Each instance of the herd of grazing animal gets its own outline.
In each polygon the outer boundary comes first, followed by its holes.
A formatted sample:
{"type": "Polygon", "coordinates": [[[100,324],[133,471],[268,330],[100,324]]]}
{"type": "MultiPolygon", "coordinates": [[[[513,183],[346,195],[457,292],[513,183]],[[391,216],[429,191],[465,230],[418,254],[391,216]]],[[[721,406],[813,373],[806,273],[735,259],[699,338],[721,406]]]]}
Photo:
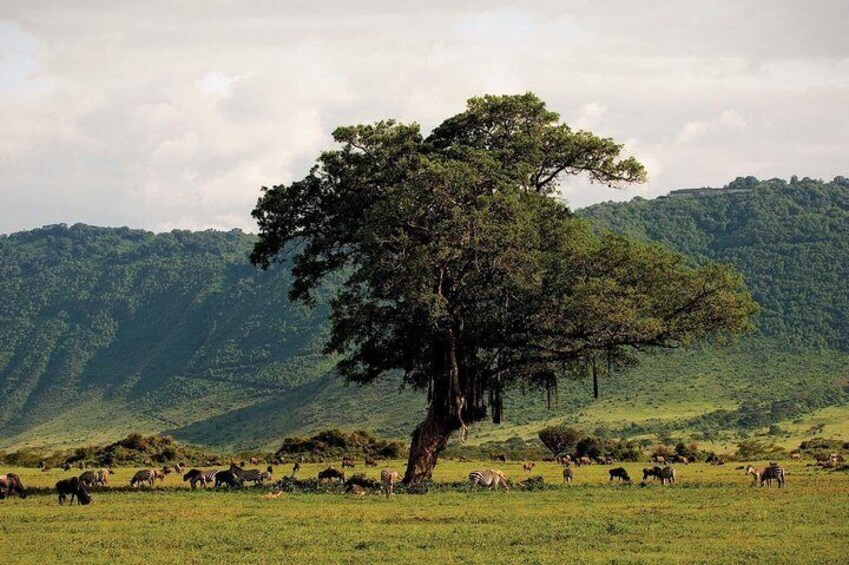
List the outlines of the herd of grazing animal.
{"type": "MultiPolygon", "coordinates": [[[[202,470],[194,467],[182,475],[183,482],[188,482],[192,490],[212,485],[216,488],[241,488],[247,483],[262,487],[273,479],[273,468],[270,464],[264,472],[257,469],[244,469],[242,464],[231,463],[228,469],[202,470]]],[[[60,505],[68,504],[89,505],[92,501],[91,488],[106,487],[111,473],[110,469],[104,468],[97,470],[85,470],[81,475],[62,479],[55,486],[60,505]]],[[[649,480],[658,481],[663,485],[674,485],[676,481],[676,470],[669,462],[690,463],[685,457],[667,459],[657,455],[651,459],[656,465],[642,469],[642,486],[646,486],[649,480]]],[[[745,470],[745,476],[752,476],[756,485],[770,487],[775,480],[779,489],[785,487],[785,469],[776,462],[772,462],[761,470],[751,465],[737,468],[745,470]]],[[[496,468],[470,471],[468,479],[472,486],[508,491],[510,483],[504,472],[496,468]]],[[[181,473],[185,470],[181,464],[161,469],[144,469],[137,471],[129,482],[132,488],[153,487],[157,480],[163,481],[170,472],[181,473]]],[[[587,457],[573,457],[564,455],[548,459],[563,465],[562,476],[563,484],[571,484],[575,478],[575,468],[595,462],[602,463],[607,462],[600,458],[594,461],[587,457]]],[[[19,476],[13,473],[0,475],[0,500],[16,494],[21,498],[26,498],[27,494],[19,476]]],[[[338,481],[345,484],[345,469],[355,467],[355,461],[347,457],[342,460],[341,470],[331,466],[317,473],[317,481],[338,481]]],[[[380,489],[387,498],[394,494],[396,485],[402,482],[402,475],[392,469],[383,469],[380,474],[380,489]]],[[[608,470],[609,482],[632,483],[631,476],[623,466],[608,470]]],[[[355,476],[346,486],[346,492],[356,495],[365,495],[367,485],[352,482],[360,476],[355,476]]],[[[536,465],[533,461],[522,464],[523,471],[530,473],[536,465]]],[[[294,460],[292,479],[300,469],[302,459],[294,460]]],[[[491,461],[504,462],[507,458],[502,454],[492,454],[491,461]]],[[[377,467],[377,460],[367,457],[364,464],[369,467],[377,467]]],[[[830,461],[845,460],[842,456],[831,455],[830,461]]],[[[49,471],[49,467],[42,465],[40,470],[49,471]]],[[[259,462],[259,458],[251,458],[251,463],[259,462]]],[[[274,464],[283,463],[278,458],[274,464]]],[[[278,491],[272,498],[280,496],[278,491]]],[[[70,469],[69,464],[61,467],[70,469]]]]}

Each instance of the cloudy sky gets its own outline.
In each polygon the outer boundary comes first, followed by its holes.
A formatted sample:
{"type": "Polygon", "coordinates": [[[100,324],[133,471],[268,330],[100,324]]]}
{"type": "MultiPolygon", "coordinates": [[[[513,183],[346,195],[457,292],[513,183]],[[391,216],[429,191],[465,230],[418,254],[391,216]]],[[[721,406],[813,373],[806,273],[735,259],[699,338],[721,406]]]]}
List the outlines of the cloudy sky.
{"type": "Polygon", "coordinates": [[[738,175],[831,177],[849,172],[849,5],[843,0],[789,1],[455,1],[401,2],[390,1],[148,1],[142,2],[0,0],[0,234],[58,222],[137,227],[154,230],[253,227],[249,215],[260,186],[288,182],[303,175],[336,126],[391,117],[420,123],[426,130],[463,109],[464,101],[475,94],[536,92],[571,125],[618,139],[649,168],[648,183],[619,192],[588,185],[578,179],[564,183],[563,194],[576,208],[602,200],[657,196],[675,188],[724,184],[738,175]]]}

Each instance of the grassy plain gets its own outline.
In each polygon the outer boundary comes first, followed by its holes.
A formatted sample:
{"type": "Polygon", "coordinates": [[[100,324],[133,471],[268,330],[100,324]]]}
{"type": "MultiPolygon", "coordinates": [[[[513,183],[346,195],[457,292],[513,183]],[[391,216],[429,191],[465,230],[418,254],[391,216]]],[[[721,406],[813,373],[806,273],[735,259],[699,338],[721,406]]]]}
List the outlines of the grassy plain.
{"type": "MultiPolygon", "coordinates": [[[[275,499],[263,499],[264,490],[251,488],[233,492],[191,491],[173,474],[151,491],[128,492],[124,489],[134,469],[121,469],[89,507],[60,507],[48,489],[60,478],[80,471],[13,469],[34,492],[25,500],[13,498],[0,501],[0,563],[198,563],[219,562],[242,563],[597,563],[827,563],[845,562],[849,550],[849,473],[816,470],[801,463],[788,464],[788,486],[783,490],[756,487],[732,464],[721,467],[702,465],[679,466],[679,484],[671,487],[608,484],[606,466],[578,467],[573,486],[560,486],[560,468],[550,463],[538,464],[531,474],[524,472],[518,462],[501,466],[514,481],[538,474],[554,487],[542,491],[478,492],[441,491],[423,495],[398,495],[389,500],[376,494],[359,497],[337,494],[284,494],[275,499]]],[[[436,469],[436,482],[462,481],[472,468],[490,467],[491,463],[443,461],[436,469]]],[[[313,476],[321,465],[305,465],[299,476],[313,476]]],[[[624,464],[635,478],[645,464],[624,464]]],[[[365,473],[375,478],[380,469],[371,469],[365,473]]]]}

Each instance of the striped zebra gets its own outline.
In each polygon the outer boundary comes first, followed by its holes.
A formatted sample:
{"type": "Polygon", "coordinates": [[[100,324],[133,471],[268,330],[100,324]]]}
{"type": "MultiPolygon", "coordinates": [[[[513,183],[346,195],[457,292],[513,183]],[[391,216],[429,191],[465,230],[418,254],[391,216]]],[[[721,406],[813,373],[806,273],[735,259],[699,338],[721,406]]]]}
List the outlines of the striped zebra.
{"type": "Polygon", "coordinates": [[[141,470],[136,473],[130,481],[130,485],[135,488],[142,485],[142,484],[147,483],[151,487],[153,487],[156,476],[153,471],[145,469],[147,470],[141,470]]]}
{"type": "Polygon", "coordinates": [[[746,470],[746,475],[752,475],[756,484],[771,486],[772,480],[776,480],[778,484],[778,488],[783,488],[785,481],[785,472],[783,468],[776,463],[772,463],[767,467],[761,470],[757,470],[752,465],[747,465],[746,470]]]}
{"type": "Polygon", "coordinates": [[[674,467],[670,466],[667,466],[662,468],[658,477],[661,481],[661,485],[667,484],[674,484],[676,481],[676,472],[674,467]]]}
{"type": "Polygon", "coordinates": [[[507,477],[502,471],[490,469],[491,470],[476,470],[471,472],[468,477],[470,482],[474,485],[481,485],[487,487],[491,490],[501,486],[507,491],[509,490],[508,481],[507,477]]]}
{"type": "Polygon", "coordinates": [[[383,469],[380,476],[383,488],[387,498],[394,494],[394,484],[401,481],[401,475],[397,471],[390,469],[383,469]]]}

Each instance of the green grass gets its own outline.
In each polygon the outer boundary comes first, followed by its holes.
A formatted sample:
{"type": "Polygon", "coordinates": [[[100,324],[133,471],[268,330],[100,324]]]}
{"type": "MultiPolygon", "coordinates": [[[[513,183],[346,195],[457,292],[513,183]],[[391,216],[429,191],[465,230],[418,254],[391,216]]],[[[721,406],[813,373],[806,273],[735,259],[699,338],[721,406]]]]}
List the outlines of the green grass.
{"type": "MultiPolygon", "coordinates": [[[[191,492],[173,475],[153,491],[95,493],[95,502],[89,507],[59,507],[52,493],[0,501],[4,544],[0,544],[0,563],[66,562],[111,563],[210,562],[279,563],[725,563],[762,561],[774,563],[835,563],[845,559],[849,541],[849,474],[818,471],[796,462],[788,467],[787,489],[756,488],[731,464],[721,467],[698,465],[679,467],[680,483],[674,487],[609,485],[606,466],[578,467],[575,485],[534,492],[441,492],[424,495],[398,495],[390,499],[374,495],[285,494],[274,500],[262,499],[262,490],[249,488],[239,492],[191,492]]],[[[436,481],[463,480],[469,470],[492,464],[444,461],[437,468],[436,481]]],[[[16,469],[27,486],[45,487],[72,472],[16,469]]],[[[533,470],[551,483],[559,484],[560,468],[543,462],[533,470]]],[[[518,462],[502,466],[514,480],[527,476],[518,462]]],[[[121,469],[109,486],[124,486],[133,470],[121,469]]],[[[300,475],[311,476],[321,466],[306,465],[300,475]]],[[[644,464],[624,464],[634,476],[644,464]]],[[[378,469],[368,469],[369,476],[377,476],[378,469]]]]}

